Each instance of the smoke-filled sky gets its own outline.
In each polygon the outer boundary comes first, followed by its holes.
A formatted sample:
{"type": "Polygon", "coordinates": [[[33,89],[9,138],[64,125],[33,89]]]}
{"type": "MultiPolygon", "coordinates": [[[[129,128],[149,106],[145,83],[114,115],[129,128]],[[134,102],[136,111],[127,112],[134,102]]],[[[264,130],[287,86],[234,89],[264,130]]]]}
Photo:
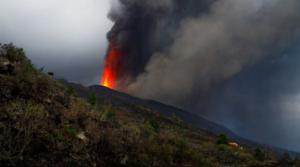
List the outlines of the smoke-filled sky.
{"type": "Polygon", "coordinates": [[[114,40],[119,40],[118,46],[123,56],[119,72],[126,75],[120,80],[121,86],[128,85],[124,90],[134,95],[152,99],[188,109],[193,112],[227,126],[240,135],[261,142],[287,148],[293,150],[300,150],[300,110],[299,106],[300,84],[299,79],[300,63],[299,59],[300,35],[300,0],[165,0],[159,2],[148,0],[122,0],[121,11],[112,14],[116,23],[112,32],[114,40]],[[132,63],[134,68],[139,72],[132,71],[132,63]]]}
{"type": "Polygon", "coordinates": [[[106,34],[112,26],[112,22],[107,17],[110,7],[110,0],[0,0],[0,43],[12,42],[26,50],[28,56],[38,68],[45,66],[46,70],[55,72],[57,77],[62,77],[69,80],[87,84],[95,84],[99,82],[99,78],[101,73],[100,64],[105,54],[107,43],[106,34]]]}

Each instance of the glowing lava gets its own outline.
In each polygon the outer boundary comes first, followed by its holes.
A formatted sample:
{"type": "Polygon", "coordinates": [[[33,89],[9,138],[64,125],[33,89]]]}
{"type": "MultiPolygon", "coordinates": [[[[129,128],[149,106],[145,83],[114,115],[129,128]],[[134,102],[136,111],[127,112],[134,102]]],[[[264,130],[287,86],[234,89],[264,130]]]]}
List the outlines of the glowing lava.
{"type": "Polygon", "coordinates": [[[120,53],[116,47],[112,44],[110,44],[108,52],[106,56],[105,61],[102,77],[100,85],[113,89],[116,87],[116,84],[118,76],[117,71],[119,63],[119,59],[120,53]]]}

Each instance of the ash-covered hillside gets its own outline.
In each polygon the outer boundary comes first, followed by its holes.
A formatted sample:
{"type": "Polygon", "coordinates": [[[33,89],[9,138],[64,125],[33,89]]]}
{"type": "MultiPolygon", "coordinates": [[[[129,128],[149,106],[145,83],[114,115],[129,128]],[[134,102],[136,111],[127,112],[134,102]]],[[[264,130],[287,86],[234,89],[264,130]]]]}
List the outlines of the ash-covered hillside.
{"type": "Polygon", "coordinates": [[[24,51],[11,45],[0,45],[0,166],[131,166],[146,166],[168,167],[173,166],[201,166],[205,167],[230,166],[262,166],[295,166],[300,163],[288,156],[278,159],[269,151],[263,148],[255,148],[239,144],[224,135],[217,136],[207,131],[189,127],[175,116],[166,117],[153,109],[138,105],[120,106],[108,101],[98,102],[97,97],[92,94],[86,99],[78,98],[72,89],[61,82],[53,79],[53,73],[43,74],[42,69],[37,70],[25,56],[24,51]]]}

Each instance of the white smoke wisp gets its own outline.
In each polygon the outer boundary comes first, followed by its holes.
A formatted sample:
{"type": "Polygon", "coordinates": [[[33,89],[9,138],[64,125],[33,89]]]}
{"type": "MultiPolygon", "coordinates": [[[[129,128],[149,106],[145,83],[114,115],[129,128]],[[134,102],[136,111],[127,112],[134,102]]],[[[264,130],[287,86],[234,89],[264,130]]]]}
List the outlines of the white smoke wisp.
{"type": "Polygon", "coordinates": [[[153,55],[145,70],[145,72],[138,77],[137,80],[128,87],[128,91],[133,94],[141,97],[159,100],[163,102],[179,106],[184,104],[201,92],[205,92],[214,85],[233,76],[243,70],[245,67],[258,62],[273,55],[274,52],[279,52],[283,49],[292,44],[292,42],[300,36],[300,16],[298,11],[300,10],[300,0],[218,0],[212,6],[209,13],[200,17],[188,18],[183,21],[174,38],[175,40],[171,47],[165,52],[153,55]]]}

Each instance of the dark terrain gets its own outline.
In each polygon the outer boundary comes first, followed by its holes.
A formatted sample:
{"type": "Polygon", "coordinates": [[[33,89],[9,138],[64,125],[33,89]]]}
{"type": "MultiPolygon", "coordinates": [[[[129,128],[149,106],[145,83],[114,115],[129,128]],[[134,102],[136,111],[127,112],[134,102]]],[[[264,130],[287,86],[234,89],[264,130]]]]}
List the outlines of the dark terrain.
{"type": "Polygon", "coordinates": [[[23,50],[10,45],[0,45],[0,166],[96,166],[111,167],[118,166],[143,167],[152,166],[163,167],[176,166],[180,167],[187,166],[212,167],[229,166],[248,167],[299,166],[299,160],[286,155],[279,157],[268,148],[257,145],[248,144],[225,128],[201,118],[187,113],[181,110],[152,101],[142,100],[98,86],[87,88],[77,85],[70,86],[64,82],[53,79],[53,73],[44,74],[43,69],[37,70],[26,57],[23,50]],[[226,133],[229,137],[225,135],[216,135],[220,133],[226,133]],[[184,122],[189,120],[190,126],[184,122]]]}
{"type": "Polygon", "coordinates": [[[206,130],[216,135],[225,134],[239,143],[254,147],[264,147],[269,149],[273,151],[276,155],[280,156],[285,153],[289,153],[292,157],[299,157],[300,155],[299,153],[287,150],[269,145],[262,144],[243,138],[237,135],[230,130],[225,127],[210,121],[197,115],[188,112],[178,108],[157,102],[158,101],[140,99],[121,92],[116,91],[102,86],[96,85],[88,87],[85,87],[79,84],[71,83],[64,81],[65,83],[73,88],[78,96],[85,98],[87,98],[91,95],[95,95],[98,99],[97,103],[110,103],[116,106],[121,106],[136,105],[145,107],[155,111],[163,115],[163,116],[170,117],[175,116],[189,125],[194,128],[198,128],[204,130],[206,130]]]}

